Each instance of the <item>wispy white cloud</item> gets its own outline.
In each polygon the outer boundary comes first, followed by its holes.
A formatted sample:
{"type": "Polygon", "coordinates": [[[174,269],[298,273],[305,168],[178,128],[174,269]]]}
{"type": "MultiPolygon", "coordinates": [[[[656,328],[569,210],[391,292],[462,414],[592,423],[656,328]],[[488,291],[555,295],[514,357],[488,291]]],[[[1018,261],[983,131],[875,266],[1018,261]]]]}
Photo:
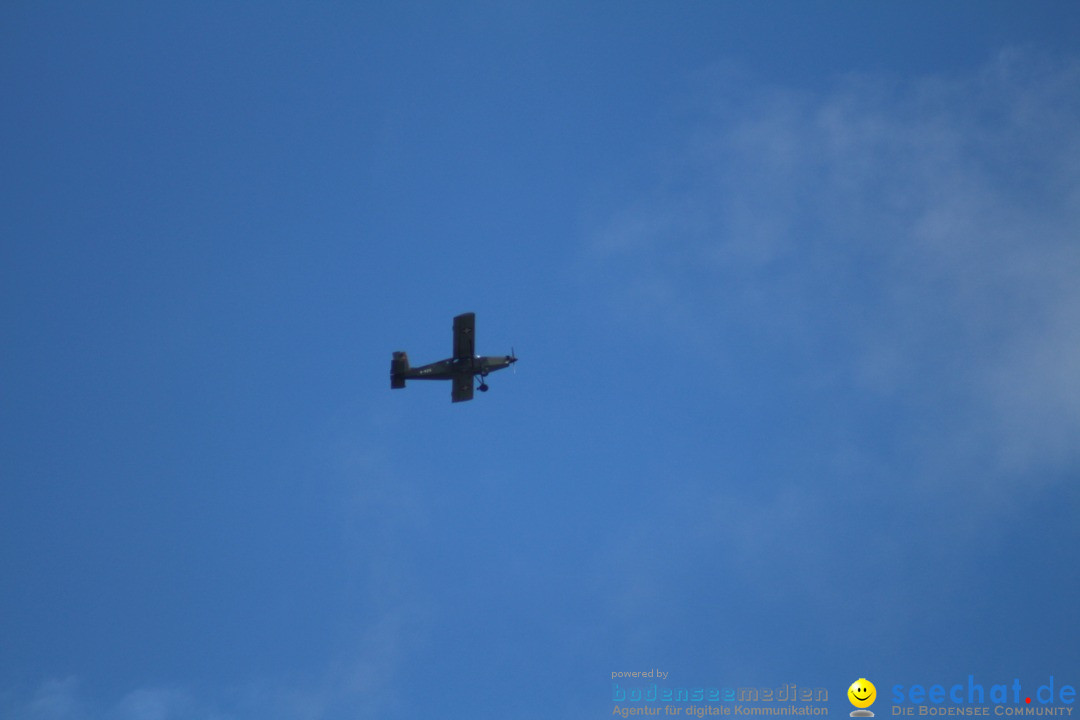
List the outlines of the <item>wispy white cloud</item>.
{"type": "Polygon", "coordinates": [[[202,706],[188,693],[180,689],[160,687],[148,687],[134,690],[123,697],[114,707],[103,715],[109,720],[184,720],[197,717],[209,720],[226,720],[227,716],[211,708],[202,706]]]}
{"type": "Polygon", "coordinates": [[[1049,477],[1077,459],[1080,445],[1080,334],[1076,330],[1080,304],[1080,88],[1080,61],[1050,61],[1031,52],[1009,51],[969,77],[929,77],[909,82],[854,75],[819,93],[780,88],[751,88],[730,81],[705,90],[715,111],[692,133],[653,194],[618,212],[594,232],[583,261],[611,280],[602,290],[623,316],[677,319],[675,327],[730,356],[746,338],[802,359],[801,372],[814,372],[836,387],[907,408],[926,420],[924,472],[938,480],[974,466],[1000,477],[1049,477]]]}
{"type": "Polygon", "coordinates": [[[141,685],[111,698],[76,676],[44,680],[34,691],[0,687],[0,717],[16,720],[315,720],[344,717],[364,720],[406,716],[409,694],[403,668],[424,637],[432,611],[410,565],[411,537],[426,522],[426,508],[413,481],[401,476],[374,438],[386,429],[373,413],[359,431],[341,431],[336,440],[321,449],[320,462],[343,505],[342,513],[349,523],[349,541],[341,559],[340,571],[351,580],[355,601],[354,611],[341,618],[341,638],[337,648],[316,665],[301,665],[274,677],[226,678],[216,686],[195,688],[182,685],[141,685]]]}
{"type": "Polygon", "coordinates": [[[220,712],[210,705],[199,701],[186,691],[177,688],[155,687],[137,688],[115,701],[104,700],[85,689],[81,680],[76,675],[60,679],[56,678],[43,681],[28,700],[18,700],[4,708],[4,717],[14,720],[187,720],[197,718],[201,720],[227,720],[230,716],[220,712]]]}
{"type": "Polygon", "coordinates": [[[79,720],[90,717],[89,710],[81,697],[79,679],[73,676],[62,678],[55,678],[47,680],[38,687],[29,701],[18,705],[10,710],[15,717],[28,720],[79,720]]]}
{"type": "MultiPolygon", "coordinates": [[[[753,87],[727,73],[723,84],[701,90],[715,111],[685,138],[649,195],[629,203],[596,228],[581,260],[600,300],[629,331],[642,325],[691,356],[694,386],[724,385],[719,397],[780,404],[765,412],[779,422],[763,448],[788,448],[782,423],[792,401],[820,409],[811,441],[796,447],[792,475],[770,476],[771,458],[759,456],[736,470],[753,477],[683,477],[654,516],[681,520],[621,537],[596,552],[597,590],[611,609],[609,632],[640,646],[662,646],[664,637],[687,631],[665,612],[679,606],[698,623],[710,621],[698,604],[765,620],[773,607],[821,629],[858,625],[863,642],[901,647],[928,607],[960,622],[986,589],[985,580],[957,568],[1007,554],[993,547],[1006,518],[1030,517],[1035,499],[1075,482],[1080,455],[1080,144],[1080,62],[1047,60],[1020,51],[1004,53],[975,75],[902,81],[864,76],[840,79],[828,91],[753,87]]],[[[723,633],[740,658],[731,673],[776,672],[777,657],[733,629],[723,633]]]]}

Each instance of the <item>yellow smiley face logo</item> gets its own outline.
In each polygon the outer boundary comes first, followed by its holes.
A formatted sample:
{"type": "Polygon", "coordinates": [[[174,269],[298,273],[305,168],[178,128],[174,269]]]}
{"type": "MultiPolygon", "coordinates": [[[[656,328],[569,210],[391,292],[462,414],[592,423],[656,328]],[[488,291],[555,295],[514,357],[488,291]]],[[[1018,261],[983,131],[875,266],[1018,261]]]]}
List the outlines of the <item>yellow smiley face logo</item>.
{"type": "Polygon", "coordinates": [[[864,678],[860,678],[851,685],[848,690],[848,696],[851,703],[858,708],[866,708],[873,704],[876,698],[876,688],[872,683],[864,678]]]}

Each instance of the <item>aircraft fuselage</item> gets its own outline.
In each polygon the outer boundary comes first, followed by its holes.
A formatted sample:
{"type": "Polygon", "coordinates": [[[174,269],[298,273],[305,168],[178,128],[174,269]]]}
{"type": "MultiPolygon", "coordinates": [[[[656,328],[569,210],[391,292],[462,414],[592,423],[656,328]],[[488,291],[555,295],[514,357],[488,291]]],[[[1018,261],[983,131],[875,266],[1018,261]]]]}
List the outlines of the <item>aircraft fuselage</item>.
{"type": "Polygon", "coordinates": [[[471,358],[450,358],[418,367],[413,367],[401,374],[407,379],[449,380],[464,374],[485,376],[490,372],[505,368],[517,361],[513,356],[475,356],[471,358]]]}

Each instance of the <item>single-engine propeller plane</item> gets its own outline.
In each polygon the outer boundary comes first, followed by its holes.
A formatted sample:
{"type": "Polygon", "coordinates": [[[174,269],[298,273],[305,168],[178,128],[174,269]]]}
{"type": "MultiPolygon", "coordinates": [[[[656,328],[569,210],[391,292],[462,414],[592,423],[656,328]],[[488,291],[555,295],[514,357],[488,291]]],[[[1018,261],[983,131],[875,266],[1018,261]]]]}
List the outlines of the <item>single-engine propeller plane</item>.
{"type": "Polygon", "coordinates": [[[470,312],[455,316],[453,326],[453,357],[423,366],[411,368],[405,351],[393,351],[390,374],[392,389],[404,388],[407,379],[430,380],[450,380],[452,384],[452,402],[468,401],[474,397],[474,377],[480,378],[476,388],[485,393],[489,388],[484,379],[489,373],[512,365],[517,359],[513,352],[505,356],[480,356],[475,354],[475,313],[470,312]]]}

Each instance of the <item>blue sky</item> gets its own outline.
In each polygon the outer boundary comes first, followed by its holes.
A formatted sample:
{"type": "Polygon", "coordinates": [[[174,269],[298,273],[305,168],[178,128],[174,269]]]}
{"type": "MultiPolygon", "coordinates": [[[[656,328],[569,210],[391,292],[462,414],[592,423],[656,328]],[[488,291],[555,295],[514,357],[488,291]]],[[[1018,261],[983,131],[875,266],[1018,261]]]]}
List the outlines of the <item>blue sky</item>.
{"type": "Polygon", "coordinates": [[[846,686],[861,676],[877,682],[881,716],[890,686],[966,681],[1080,684],[1080,488],[1080,11],[1070,2],[480,3],[7,3],[0,12],[0,343],[0,717],[31,720],[611,717],[613,671],[664,669],[675,686],[826,686],[832,716],[847,713],[846,686]],[[452,315],[475,310],[480,353],[517,352],[522,361],[473,402],[452,405],[442,382],[389,391],[390,351],[406,349],[415,364],[448,356],[452,315]]]}

